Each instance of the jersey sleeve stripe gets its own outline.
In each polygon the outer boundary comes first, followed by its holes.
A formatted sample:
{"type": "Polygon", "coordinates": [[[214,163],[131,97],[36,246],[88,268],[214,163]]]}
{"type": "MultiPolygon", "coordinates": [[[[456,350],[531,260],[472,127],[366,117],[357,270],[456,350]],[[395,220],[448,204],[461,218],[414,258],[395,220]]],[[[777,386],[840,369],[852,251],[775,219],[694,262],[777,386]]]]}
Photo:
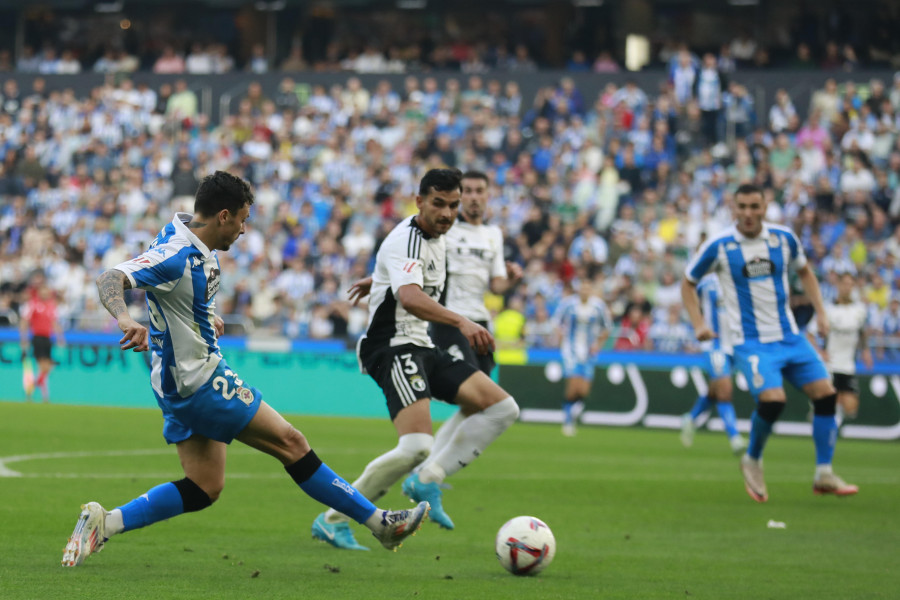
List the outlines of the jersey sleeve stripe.
{"type": "Polygon", "coordinates": [[[422,235],[415,228],[411,228],[409,235],[407,249],[407,256],[410,258],[419,259],[420,257],[422,235]]]}

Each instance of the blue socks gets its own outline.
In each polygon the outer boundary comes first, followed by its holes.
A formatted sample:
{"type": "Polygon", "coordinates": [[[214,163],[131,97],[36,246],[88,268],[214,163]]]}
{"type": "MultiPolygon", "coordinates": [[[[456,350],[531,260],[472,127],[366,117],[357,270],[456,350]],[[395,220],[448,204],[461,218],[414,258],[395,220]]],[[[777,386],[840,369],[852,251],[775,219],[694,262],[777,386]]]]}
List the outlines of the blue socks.
{"type": "Polygon", "coordinates": [[[813,437],[815,446],[816,460],[816,465],[831,464],[835,447],[838,429],[836,421],[834,416],[813,415],[813,437]]]}
{"type": "Polygon", "coordinates": [[[350,517],[359,523],[365,523],[377,510],[374,504],[342,478],[335,473],[316,456],[315,451],[311,451],[295,463],[284,468],[304,492],[316,500],[350,517]]]}
{"type": "Polygon", "coordinates": [[[124,531],[136,529],[176,516],[185,512],[181,493],[174,483],[168,482],[155,487],[139,497],[118,508],[122,513],[124,531]]]}
{"type": "Polygon", "coordinates": [[[729,439],[733,438],[734,436],[738,435],[736,420],[736,415],[734,407],[731,402],[717,402],[716,407],[718,414],[723,422],[725,430],[729,439]]]}
{"type": "Polygon", "coordinates": [[[773,424],[766,421],[759,417],[757,411],[754,411],[751,418],[752,424],[747,451],[747,455],[756,460],[760,459],[767,440],[772,430],[773,424]]]}
{"type": "Polygon", "coordinates": [[[757,407],[752,416],[752,424],[747,452],[750,457],[756,460],[760,460],[764,448],[773,426],[783,410],[785,406],[785,402],[757,402],[757,407]]]}
{"type": "Polygon", "coordinates": [[[568,401],[564,401],[563,404],[564,421],[563,419],[564,424],[573,424],[573,409],[575,402],[568,401]]]}
{"type": "Polygon", "coordinates": [[[693,421],[696,421],[700,414],[708,410],[709,410],[711,402],[707,394],[699,397],[690,411],[690,416],[693,421]]]}

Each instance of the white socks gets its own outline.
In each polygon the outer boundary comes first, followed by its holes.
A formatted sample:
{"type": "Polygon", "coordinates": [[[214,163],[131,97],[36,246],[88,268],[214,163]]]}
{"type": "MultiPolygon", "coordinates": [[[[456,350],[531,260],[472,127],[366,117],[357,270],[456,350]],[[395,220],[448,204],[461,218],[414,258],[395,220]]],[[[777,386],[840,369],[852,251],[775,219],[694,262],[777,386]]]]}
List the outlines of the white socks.
{"type": "MultiPolygon", "coordinates": [[[[419,478],[424,483],[439,482],[458,471],[480,455],[482,451],[498,437],[519,417],[519,407],[510,395],[503,400],[481,411],[461,420],[448,434],[449,440],[443,447],[437,448],[423,464],[419,471],[419,478]]],[[[440,429],[447,428],[459,413],[440,429]]]]}
{"type": "MultiPolygon", "coordinates": [[[[366,467],[363,473],[352,485],[373,503],[385,494],[390,487],[428,457],[434,442],[433,436],[423,433],[401,435],[395,448],[371,461],[366,467]]],[[[333,509],[329,509],[325,515],[326,522],[331,523],[349,521],[349,517],[333,509]]]]}
{"type": "Polygon", "coordinates": [[[815,474],[815,479],[819,479],[821,477],[826,475],[830,475],[833,473],[832,464],[822,464],[820,465],[816,465],[815,474]]]}
{"type": "Polygon", "coordinates": [[[444,422],[435,435],[434,444],[432,448],[432,453],[436,454],[442,451],[447,445],[453,437],[460,424],[464,422],[466,418],[459,409],[449,419],[444,422]]]}
{"type": "Polygon", "coordinates": [[[104,533],[107,538],[124,531],[124,525],[122,512],[117,508],[107,513],[104,523],[104,533]]]}

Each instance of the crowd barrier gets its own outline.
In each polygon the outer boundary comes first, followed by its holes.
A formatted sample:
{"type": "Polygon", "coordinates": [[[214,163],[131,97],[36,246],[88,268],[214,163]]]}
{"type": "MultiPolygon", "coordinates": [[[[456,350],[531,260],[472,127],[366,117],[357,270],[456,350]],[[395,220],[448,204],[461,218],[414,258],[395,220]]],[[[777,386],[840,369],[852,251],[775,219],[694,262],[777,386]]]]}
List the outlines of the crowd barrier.
{"type": "MultiPolygon", "coordinates": [[[[250,385],[260,388],[266,401],[282,413],[366,417],[385,417],[387,413],[381,392],[371,378],[360,373],[354,352],[338,341],[259,340],[251,338],[223,337],[219,343],[230,367],[250,385]]],[[[598,357],[594,382],[581,419],[585,425],[632,426],[675,429],[680,426],[680,415],[689,410],[698,395],[707,392],[699,355],[676,355],[646,352],[603,352],[598,357]]],[[[117,332],[93,333],[72,331],[67,336],[67,345],[54,348],[54,358],[59,364],[50,377],[51,401],[55,403],[135,407],[156,407],[149,381],[149,354],[119,351],[117,332]]],[[[525,364],[501,364],[494,376],[520,403],[522,421],[561,423],[562,371],[558,351],[529,351],[525,364]]],[[[861,400],[858,418],[843,425],[843,437],[888,440],[900,440],[900,363],[880,361],[870,371],[859,365],[861,400]]],[[[21,351],[16,330],[0,330],[0,376],[4,384],[3,400],[24,401],[21,351]]],[[[810,434],[809,404],[803,395],[788,386],[788,406],[775,427],[776,433],[800,435],[810,434]]],[[[734,400],[741,430],[748,431],[753,404],[742,376],[736,378],[734,400]]],[[[454,408],[435,402],[433,412],[436,419],[447,418],[454,408]]],[[[702,416],[703,426],[713,430],[723,429],[718,417],[702,416]]]]}

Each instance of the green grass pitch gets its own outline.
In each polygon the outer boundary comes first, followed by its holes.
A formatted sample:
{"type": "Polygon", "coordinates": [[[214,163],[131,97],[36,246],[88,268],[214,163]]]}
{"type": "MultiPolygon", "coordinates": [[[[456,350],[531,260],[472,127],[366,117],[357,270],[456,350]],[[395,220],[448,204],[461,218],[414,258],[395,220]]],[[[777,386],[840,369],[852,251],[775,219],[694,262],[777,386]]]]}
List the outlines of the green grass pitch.
{"type": "MultiPolygon", "coordinates": [[[[275,460],[235,443],[230,451],[226,489],[214,507],[113,538],[103,551],[73,570],[60,567],[61,552],[83,501],[96,500],[112,509],[159,483],[182,477],[175,449],[163,445],[159,411],[6,403],[0,403],[0,460],[23,477],[0,477],[0,598],[5,599],[290,599],[604,599],[707,598],[816,599],[897,598],[900,593],[900,469],[897,443],[840,441],[835,470],[862,489],[856,498],[817,497],[812,494],[813,448],[810,438],[772,437],[765,459],[770,502],[756,505],[745,493],[737,465],[722,434],[700,433],[691,449],[681,447],[676,432],[610,428],[582,428],[576,438],[562,438],[557,426],[516,424],[475,463],[452,478],[444,502],[458,529],[448,533],[430,522],[397,553],[384,552],[362,527],[355,527],[359,541],[373,545],[371,553],[339,551],[310,539],[310,523],[323,508],[300,492],[275,460]],[[508,518],[524,514],[539,516],[551,526],[559,545],[554,563],[538,577],[515,578],[502,569],[492,553],[495,532],[508,518]],[[767,528],[770,519],[787,523],[784,529],[767,528]],[[16,461],[10,456],[45,455],[16,461]]],[[[371,458],[393,446],[395,438],[388,420],[290,417],[322,458],[347,479],[353,480],[371,458]]],[[[379,504],[401,508],[409,505],[396,486],[379,504]]]]}

